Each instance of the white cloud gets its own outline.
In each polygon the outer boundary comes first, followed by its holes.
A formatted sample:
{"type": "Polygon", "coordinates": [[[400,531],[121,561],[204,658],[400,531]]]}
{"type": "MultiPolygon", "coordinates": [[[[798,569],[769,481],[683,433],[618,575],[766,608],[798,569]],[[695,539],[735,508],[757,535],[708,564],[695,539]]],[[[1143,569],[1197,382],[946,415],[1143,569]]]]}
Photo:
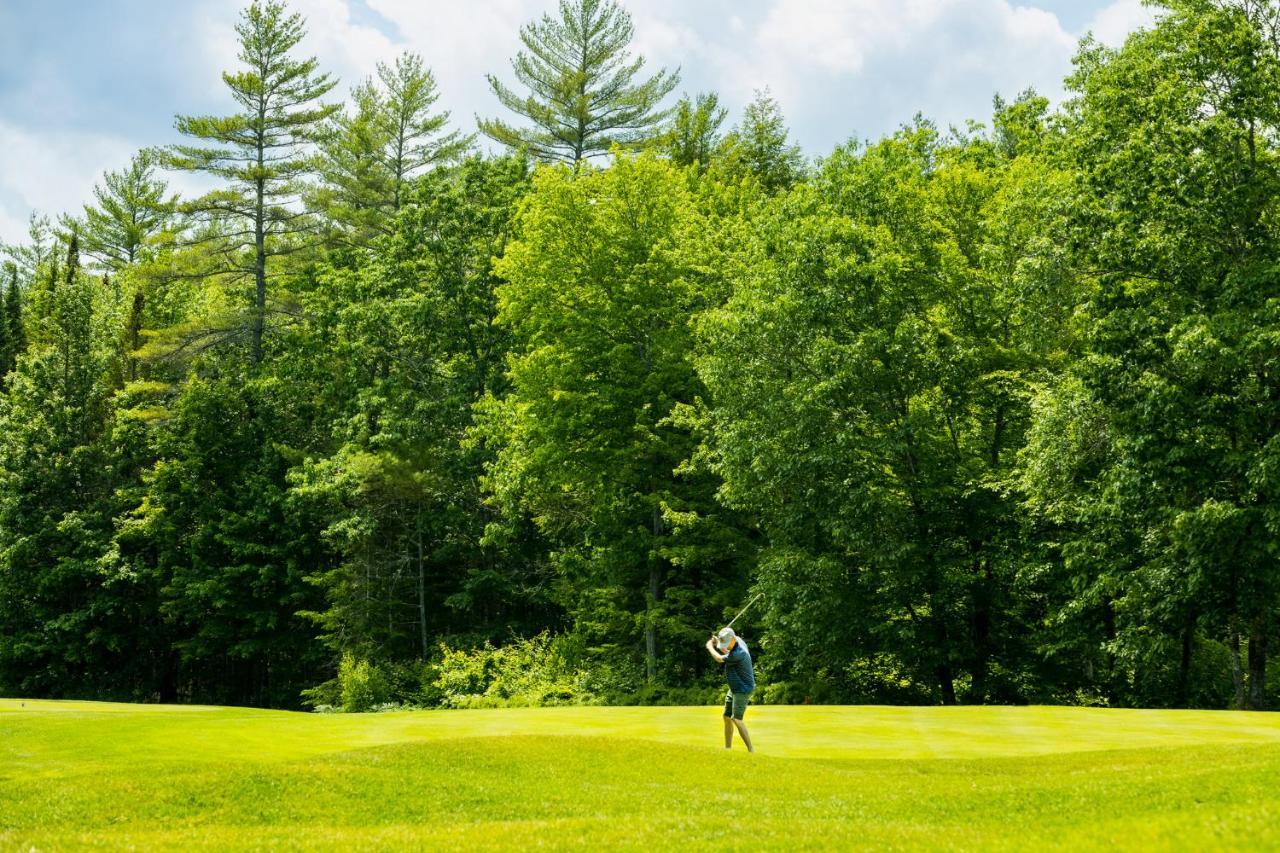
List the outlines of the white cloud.
{"type": "Polygon", "coordinates": [[[473,128],[473,115],[497,115],[500,108],[490,92],[484,74],[493,73],[510,80],[509,61],[519,47],[518,29],[521,25],[539,15],[550,5],[536,0],[475,0],[463,3],[430,3],[419,0],[366,0],[368,6],[394,25],[400,38],[398,47],[420,53],[435,75],[441,95],[440,106],[451,111],[455,124],[469,131],[473,128]]]}
{"type": "Polygon", "coordinates": [[[0,242],[15,242],[26,237],[28,215],[34,210],[53,216],[59,213],[77,211],[104,170],[118,168],[127,162],[134,149],[130,141],[114,136],[72,131],[60,131],[56,133],[35,133],[5,122],[0,122],[0,151],[4,151],[6,163],[18,166],[0,169],[0,242]]]}
{"type": "Polygon", "coordinates": [[[874,136],[890,130],[920,112],[944,125],[987,116],[994,93],[1012,93],[1032,85],[1050,97],[1058,95],[1077,41],[1054,14],[1040,8],[1014,5],[1005,0],[775,0],[745,49],[739,51],[721,66],[722,89],[769,85],[781,103],[802,143],[819,152],[847,135],[874,136]]]}
{"type": "Polygon", "coordinates": [[[320,61],[321,68],[343,79],[340,89],[344,97],[349,88],[373,73],[377,62],[391,60],[399,51],[399,46],[375,27],[353,21],[348,0],[292,0],[290,8],[303,15],[307,23],[307,37],[300,49],[308,54],[314,54],[320,61]]]}
{"type": "Polygon", "coordinates": [[[0,243],[13,243],[20,242],[27,232],[27,220],[19,216],[16,211],[10,209],[0,200],[0,243]]]}
{"type": "Polygon", "coordinates": [[[1103,44],[1114,47],[1121,46],[1128,34],[1139,28],[1149,26],[1156,19],[1156,12],[1151,8],[1143,5],[1142,0],[1118,0],[1098,12],[1087,28],[1103,44]]]}
{"type": "MultiPolygon", "coordinates": [[[[779,99],[797,138],[811,153],[819,154],[851,135],[874,138],[921,112],[944,125],[987,116],[993,93],[1013,94],[1030,85],[1057,98],[1079,34],[1067,31],[1055,15],[1022,0],[634,0],[625,0],[636,24],[636,50],[647,57],[647,69],[682,67],[683,91],[717,90],[735,117],[754,89],[768,86],[779,99]]],[[[345,98],[351,87],[404,49],[419,52],[434,72],[441,92],[440,107],[450,110],[456,127],[474,131],[473,117],[503,114],[484,77],[488,72],[510,81],[509,61],[519,48],[519,27],[554,7],[554,0],[364,0],[363,15],[353,14],[353,0],[292,0],[292,7],[307,18],[308,34],[300,49],[343,80],[331,98],[345,98]],[[375,26],[376,15],[390,26],[375,26]]],[[[23,103],[41,105],[39,121],[10,113],[0,120],[0,240],[21,239],[32,208],[53,214],[79,209],[103,170],[121,168],[137,148],[171,140],[124,124],[112,134],[73,129],[81,103],[62,77],[42,71],[38,60],[2,85],[20,84],[29,96],[23,103]]],[[[148,108],[156,112],[224,112],[231,105],[219,72],[235,66],[238,0],[189,0],[178,30],[196,35],[155,53],[154,72],[185,84],[148,108]]],[[[1087,27],[1104,43],[1119,44],[1127,33],[1153,19],[1140,0],[1114,0],[1094,16],[1087,27]]],[[[174,187],[187,193],[205,189],[208,183],[195,176],[172,175],[174,187]]]]}

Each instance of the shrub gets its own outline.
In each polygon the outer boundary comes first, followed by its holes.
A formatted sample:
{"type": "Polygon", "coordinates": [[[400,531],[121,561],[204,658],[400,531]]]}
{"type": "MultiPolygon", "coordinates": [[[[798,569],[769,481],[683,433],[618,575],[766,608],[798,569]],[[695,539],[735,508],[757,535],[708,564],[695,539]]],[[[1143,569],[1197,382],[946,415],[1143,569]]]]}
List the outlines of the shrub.
{"type": "Polygon", "coordinates": [[[486,643],[483,647],[472,649],[454,649],[441,644],[441,659],[436,665],[437,675],[432,685],[439,693],[439,705],[456,708],[599,704],[598,696],[589,687],[589,674],[584,670],[571,665],[556,638],[545,632],[501,647],[486,643]]]}
{"type": "Polygon", "coordinates": [[[380,666],[346,652],[341,660],[337,680],[340,686],[340,703],[343,711],[350,712],[369,711],[390,700],[390,682],[380,666]]]}

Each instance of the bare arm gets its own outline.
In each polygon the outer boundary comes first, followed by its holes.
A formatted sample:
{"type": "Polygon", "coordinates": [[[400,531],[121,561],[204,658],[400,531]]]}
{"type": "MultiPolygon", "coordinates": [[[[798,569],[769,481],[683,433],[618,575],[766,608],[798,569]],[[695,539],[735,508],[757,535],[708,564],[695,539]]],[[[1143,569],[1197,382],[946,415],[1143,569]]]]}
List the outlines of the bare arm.
{"type": "Polygon", "coordinates": [[[716,649],[715,638],[713,637],[706,642],[706,647],[711,656],[719,663],[722,663],[726,660],[727,656],[719,653],[716,649]]]}

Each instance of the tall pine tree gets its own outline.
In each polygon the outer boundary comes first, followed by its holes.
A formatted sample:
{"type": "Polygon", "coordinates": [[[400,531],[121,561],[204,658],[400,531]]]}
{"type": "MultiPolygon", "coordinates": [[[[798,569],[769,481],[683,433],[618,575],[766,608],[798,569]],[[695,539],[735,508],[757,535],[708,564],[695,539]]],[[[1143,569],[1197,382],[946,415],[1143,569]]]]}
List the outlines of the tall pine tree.
{"type": "Polygon", "coordinates": [[[240,43],[241,71],[224,73],[223,78],[242,111],[229,116],[179,116],[176,129],[198,141],[169,147],[167,161],[172,168],[207,173],[223,180],[226,186],[184,206],[189,214],[213,227],[226,248],[216,256],[225,260],[216,271],[253,281],[253,297],[247,325],[252,363],[261,363],[269,302],[269,283],[276,279],[275,261],[294,251],[313,227],[298,207],[303,177],[312,167],[310,145],[321,122],[333,115],[338,106],[318,102],[337,84],[326,73],[318,73],[315,58],[297,59],[290,55],[305,35],[304,21],[299,14],[289,14],[282,3],[271,1],[249,5],[236,27],[240,43]]]}
{"type": "Polygon", "coordinates": [[[629,14],[612,0],[560,0],[558,17],[547,16],[523,27],[519,36],[525,47],[512,61],[513,72],[528,93],[519,93],[491,74],[488,78],[492,91],[505,108],[532,121],[532,127],[518,128],[498,119],[479,120],[480,131],[511,149],[523,149],[539,160],[572,163],[607,153],[613,145],[632,146],[651,137],[670,111],[659,110],[659,103],[678,85],[679,73],[662,70],[644,81],[634,81],[644,65],[643,57],[632,58],[627,51],[635,31],[629,14]]]}

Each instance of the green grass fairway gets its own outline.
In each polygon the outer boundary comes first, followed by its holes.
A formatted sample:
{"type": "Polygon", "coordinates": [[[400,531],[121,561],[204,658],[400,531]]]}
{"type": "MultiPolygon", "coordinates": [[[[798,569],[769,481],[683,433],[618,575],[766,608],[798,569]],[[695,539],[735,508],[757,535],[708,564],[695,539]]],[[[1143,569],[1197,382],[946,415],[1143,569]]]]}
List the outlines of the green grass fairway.
{"type": "Polygon", "coordinates": [[[1055,848],[1101,847],[1194,849],[1280,846],[1280,714],[1035,708],[753,707],[747,717],[759,752],[721,750],[719,708],[583,708],[323,715],[217,708],[0,700],[0,850],[57,850],[81,848],[487,849],[514,846],[728,849],[864,847],[1055,848]]]}

